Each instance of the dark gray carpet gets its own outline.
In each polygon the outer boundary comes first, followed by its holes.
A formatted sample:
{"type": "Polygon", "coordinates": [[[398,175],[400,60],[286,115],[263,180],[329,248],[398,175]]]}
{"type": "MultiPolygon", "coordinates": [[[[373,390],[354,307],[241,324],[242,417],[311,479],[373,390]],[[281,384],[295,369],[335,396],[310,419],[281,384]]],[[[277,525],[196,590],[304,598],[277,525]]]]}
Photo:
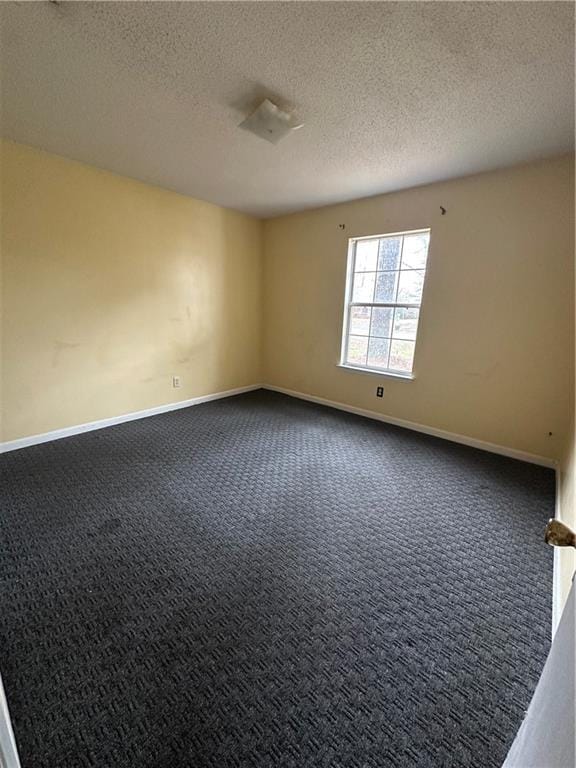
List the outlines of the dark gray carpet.
{"type": "Polygon", "coordinates": [[[543,542],[544,523],[554,510],[554,477],[551,471],[274,394],[260,391],[0,456],[2,525],[0,663],[24,768],[227,768],[471,766],[499,767],[531,697],[549,646],[552,552],[543,542]]]}

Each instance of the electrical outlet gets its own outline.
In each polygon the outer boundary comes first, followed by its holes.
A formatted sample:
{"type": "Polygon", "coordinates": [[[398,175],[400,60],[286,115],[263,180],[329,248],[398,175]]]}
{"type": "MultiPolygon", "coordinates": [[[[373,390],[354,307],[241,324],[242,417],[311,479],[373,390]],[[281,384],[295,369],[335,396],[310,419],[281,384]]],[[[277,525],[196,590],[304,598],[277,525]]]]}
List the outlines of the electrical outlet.
{"type": "Polygon", "coordinates": [[[180,388],[181,386],[181,380],[179,376],[173,376],[172,379],[173,384],[173,388],[180,388]]]}
{"type": "Polygon", "coordinates": [[[384,389],[383,386],[378,386],[376,390],[376,395],[378,398],[382,398],[384,393],[384,389]]]}

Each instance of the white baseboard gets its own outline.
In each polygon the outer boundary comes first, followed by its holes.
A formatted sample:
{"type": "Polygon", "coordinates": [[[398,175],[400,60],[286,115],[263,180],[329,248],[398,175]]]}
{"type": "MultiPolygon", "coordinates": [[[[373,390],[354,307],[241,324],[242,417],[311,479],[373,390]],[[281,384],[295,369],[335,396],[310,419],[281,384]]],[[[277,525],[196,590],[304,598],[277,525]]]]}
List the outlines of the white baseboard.
{"type": "Polygon", "coordinates": [[[139,411],[99,420],[5,442],[0,443],[0,454],[39,444],[72,436],[87,432],[104,428],[126,422],[196,405],[215,400],[229,397],[262,388],[260,384],[251,385],[171,403],[139,411]]]}
{"type": "Polygon", "coordinates": [[[548,458],[455,433],[394,417],[381,413],[363,409],[300,392],[271,385],[263,384],[262,388],[282,393],[291,396],[387,423],[447,440],[519,460],[555,469],[558,462],[548,458]]]}
{"type": "Polygon", "coordinates": [[[427,434],[494,453],[555,469],[558,464],[554,460],[526,452],[480,440],[444,430],[357,407],[289,389],[266,384],[256,384],[175,402],[117,416],[77,425],[0,443],[0,453],[3,453],[127,422],[236,395],[263,388],[351,413],[427,434]]]}

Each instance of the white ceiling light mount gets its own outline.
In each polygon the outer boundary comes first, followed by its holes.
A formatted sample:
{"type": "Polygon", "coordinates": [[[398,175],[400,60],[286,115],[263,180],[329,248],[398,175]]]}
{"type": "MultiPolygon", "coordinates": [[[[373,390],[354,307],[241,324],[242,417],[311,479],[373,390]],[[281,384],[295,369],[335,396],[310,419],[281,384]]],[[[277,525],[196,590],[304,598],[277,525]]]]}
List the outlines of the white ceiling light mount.
{"type": "Polygon", "coordinates": [[[292,113],[282,110],[278,106],[268,99],[264,99],[264,101],[238,126],[273,144],[276,144],[283,138],[293,131],[301,128],[303,124],[298,121],[292,113]]]}

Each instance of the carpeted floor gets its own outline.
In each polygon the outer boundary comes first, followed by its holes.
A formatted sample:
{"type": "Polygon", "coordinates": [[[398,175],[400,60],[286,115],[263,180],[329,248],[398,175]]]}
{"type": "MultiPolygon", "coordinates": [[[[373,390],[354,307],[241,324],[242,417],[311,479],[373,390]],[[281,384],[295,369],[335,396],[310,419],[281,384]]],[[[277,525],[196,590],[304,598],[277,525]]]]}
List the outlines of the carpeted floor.
{"type": "Polygon", "coordinates": [[[246,768],[499,767],[529,702],[549,647],[553,551],[542,542],[545,522],[554,513],[554,474],[547,470],[261,390],[0,456],[1,600],[0,664],[24,768],[246,768]]]}

